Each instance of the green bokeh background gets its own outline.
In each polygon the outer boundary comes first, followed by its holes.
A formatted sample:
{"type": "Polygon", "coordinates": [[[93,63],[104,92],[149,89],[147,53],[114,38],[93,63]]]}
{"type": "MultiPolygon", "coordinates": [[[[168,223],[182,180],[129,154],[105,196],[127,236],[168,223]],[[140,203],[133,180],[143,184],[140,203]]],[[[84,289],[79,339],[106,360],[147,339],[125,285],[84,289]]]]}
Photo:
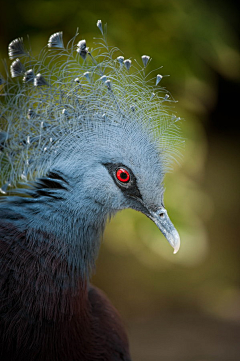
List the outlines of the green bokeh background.
{"type": "Polygon", "coordinates": [[[162,65],[161,74],[172,76],[163,78],[162,83],[178,101],[175,107],[182,120],[182,129],[185,145],[180,162],[166,178],[165,204],[169,214],[180,234],[182,245],[178,255],[173,255],[170,247],[154,225],[142,215],[129,210],[119,213],[107,227],[93,282],[104,290],[121,313],[129,333],[133,358],[138,361],[175,360],[237,360],[240,353],[240,262],[239,217],[239,167],[240,153],[238,96],[240,72],[239,65],[239,33],[238,24],[239,10],[233,1],[162,0],[68,1],[1,1],[0,43],[0,58],[7,58],[7,43],[19,36],[27,40],[29,34],[32,50],[37,53],[46,43],[52,33],[63,30],[65,44],[79,27],[79,40],[86,39],[89,47],[94,45],[93,38],[100,35],[95,23],[100,19],[107,24],[108,43],[121,49],[126,57],[139,60],[144,53],[152,57],[148,68],[150,72],[162,65]]]}

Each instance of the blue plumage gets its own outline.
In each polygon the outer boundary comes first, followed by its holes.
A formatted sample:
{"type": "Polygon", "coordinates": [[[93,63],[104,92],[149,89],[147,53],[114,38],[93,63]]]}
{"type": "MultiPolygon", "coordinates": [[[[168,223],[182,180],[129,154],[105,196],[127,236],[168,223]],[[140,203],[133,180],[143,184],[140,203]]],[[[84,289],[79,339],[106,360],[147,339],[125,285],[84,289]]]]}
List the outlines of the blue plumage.
{"type": "MultiPolygon", "coordinates": [[[[178,150],[181,141],[175,116],[169,114],[164,104],[171,97],[158,87],[162,76],[158,74],[155,87],[147,85],[145,70],[149,60],[147,55],[142,56],[143,67],[133,65],[130,60],[115,56],[115,49],[109,49],[104,36],[94,50],[89,50],[84,39],[75,45],[75,37],[65,49],[61,32],[50,37],[47,47],[36,60],[25,50],[22,38],[9,44],[9,56],[13,61],[10,72],[13,79],[4,80],[4,99],[1,105],[1,116],[3,120],[0,154],[2,193],[9,193],[0,199],[1,285],[3,299],[1,313],[2,360],[26,360],[34,349],[31,360],[130,360],[127,339],[116,312],[100,292],[89,285],[89,278],[97,256],[106,221],[119,210],[131,208],[141,212],[154,221],[177,253],[180,245],[179,236],[168,216],[163,204],[163,178],[178,150]]],[[[98,28],[103,33],[100,20],[98,28]]]]}

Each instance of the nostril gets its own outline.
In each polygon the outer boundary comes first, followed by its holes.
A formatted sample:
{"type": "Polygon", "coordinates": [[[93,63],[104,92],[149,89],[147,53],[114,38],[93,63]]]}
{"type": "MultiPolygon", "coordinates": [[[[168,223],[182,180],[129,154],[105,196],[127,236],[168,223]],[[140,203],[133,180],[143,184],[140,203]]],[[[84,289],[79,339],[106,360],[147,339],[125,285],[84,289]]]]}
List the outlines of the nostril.
{"type": "Polygon", "coordinates": [[[166,214],[166,210],[162,207],[160,208],[159,208],[157,212],[156,212],[158,216],[159,217],[164,218],[166,214]]]}

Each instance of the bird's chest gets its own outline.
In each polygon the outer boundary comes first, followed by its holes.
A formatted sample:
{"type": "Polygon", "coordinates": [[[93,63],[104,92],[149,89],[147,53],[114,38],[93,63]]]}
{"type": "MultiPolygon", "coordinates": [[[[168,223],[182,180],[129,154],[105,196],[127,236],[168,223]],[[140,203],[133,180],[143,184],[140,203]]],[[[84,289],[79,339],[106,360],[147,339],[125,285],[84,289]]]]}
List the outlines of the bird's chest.
{"type": "Polygon", "coordinates": [[[95,298],[90,300],[87,298],[83,301],[82,297],[75,295],[69,303],[69,299],[61,299],[58,303],[55,295],[54,298],[54,306],[50,304],[51,312],[55,312],[53,319],[40,318],[41,309],[35,309],[35,313],[27,313],[25,306],[20,309],[15,314],[16,307],[5,309],[5,313],[2,319],[0,331],[2,340],[1,361],[23,361],[27,360],[36,361],[93,361],[97,360],[112,361],[128,360],[128,358],[122,358],[123,353],[128,355],[128,347],[127,340],[121,325],[115,315],[108,303],[95,298]]]}
{"type": "Polygon", "coordinates": [[[1,294],[0,311],[0,361],[93,361],[97,360],[112,361],[129,360],[128,355],[128,348],[127,339],[116,312],[104,295],[93,287],[87,287],[87,283],[78,278],[68,263],[59,257],[57,252],[50,252],[49,247],[50,242],[42,242],[40,251],[36,253],[36,247],[32,250],[24,246],[25,234],[19,233],[19,237],[10,243],[0,241],[0,248],[2,260],[0,283],[1,294]],[[17,247],[20,241],[22,245],[17,247]]]}

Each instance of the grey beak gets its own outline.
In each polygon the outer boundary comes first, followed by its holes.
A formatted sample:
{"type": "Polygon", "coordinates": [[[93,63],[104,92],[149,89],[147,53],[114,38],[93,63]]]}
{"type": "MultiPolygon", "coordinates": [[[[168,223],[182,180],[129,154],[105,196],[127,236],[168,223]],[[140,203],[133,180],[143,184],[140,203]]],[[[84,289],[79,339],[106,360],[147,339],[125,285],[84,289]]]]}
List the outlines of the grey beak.
{"type": "Polygon", "coordinates": [[[180,247],[180,238],[178,233],[170,219],[165,208],[163,207],[162,207],[155,212],[153,212],[149,210],[149,218],[156,224],[159,229],[163,234],[172,247],[173,247],[174,251],[173,253],[176,254],[178,251],[180,247]]]}

